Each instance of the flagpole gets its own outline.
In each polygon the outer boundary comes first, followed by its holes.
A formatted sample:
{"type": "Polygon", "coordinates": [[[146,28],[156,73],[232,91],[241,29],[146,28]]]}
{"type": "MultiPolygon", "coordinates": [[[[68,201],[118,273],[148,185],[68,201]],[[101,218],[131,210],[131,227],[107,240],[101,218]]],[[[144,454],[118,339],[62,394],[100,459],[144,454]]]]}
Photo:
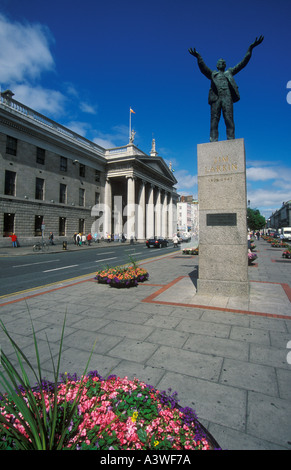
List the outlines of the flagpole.
{"type": "Polygon", "coordinates": [[[131,107],[129,113],[130,114],[129,125],[129,140],[130,142],[131,134],[131,107]]]}

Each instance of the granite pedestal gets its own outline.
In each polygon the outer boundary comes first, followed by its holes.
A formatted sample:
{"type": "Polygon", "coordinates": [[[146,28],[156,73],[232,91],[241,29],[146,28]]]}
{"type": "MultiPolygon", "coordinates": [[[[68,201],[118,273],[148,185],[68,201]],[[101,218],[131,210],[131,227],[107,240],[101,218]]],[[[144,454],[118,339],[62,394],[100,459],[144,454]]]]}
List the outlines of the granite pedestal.
{"type": "Polygon", "coordinates": [[[199,211],[199,269],[197,289],[198,294],[222,295],[227,296],[249,296],[247,242],[247,216],[246,183],[245,151],[243,138],[224,141],[199,144],[197,149],[198,155],[198,189],[199,211]]]}

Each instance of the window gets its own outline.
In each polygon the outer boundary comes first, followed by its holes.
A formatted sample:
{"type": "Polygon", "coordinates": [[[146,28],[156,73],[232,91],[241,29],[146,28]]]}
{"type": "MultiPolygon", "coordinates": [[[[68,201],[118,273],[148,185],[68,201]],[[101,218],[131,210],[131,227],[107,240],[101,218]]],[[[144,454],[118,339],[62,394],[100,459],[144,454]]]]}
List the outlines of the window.
{"type": "Polygon", "coordinates": [[[84,219],[79,219],[79,233],[84,233],[84,219]]]}
{"type": "Polygon", "coordinates": [[[35,195],[35,199],[42,200],[44,199],[44,179],[38,178],[36,178],[36,186],[35,195]]]}
{"type": "Polygon", "coordinates": [[[63,204],[66,204],[67,194],[67,185],[63,184],[60,184],[60,189],[59,202],[63,204]]]}
{"type": "Polygon", "coordinates": [[[79,176],[81,177],[85,177],[85,165],[81,164],[80,163],[79,170],[79,176]]]}
{"type": "Polygon", "coordinates": [[[67,170],[67,158],[61,156],[60,159],[60,170],[66,172],[67,170]]]}
{"type": "Polygon", "coordinates": [[[43,216],[41,215],[36,215],[35,218],[35,236],[41,236],[42,234],[42,228],[41,228],[43,221],[43,216]]]}
{"type": "Polygon", "coordinates": [[[16,195],[16,173],[12,171],[6,170],[5,173],[5,195],[14,196],[16,195]]]}
{"type": "Polygon", "coordinates": [[[99,204],[100,200],[100,193],[99,192],[95,192],[95,205],[99,204]]]}
{"type": "Polygon", "coordinates": [[[59,236],[65,236],[66,234],[66,218],[62,217],[60,217],[59,220],[59,236]]]}
{"type": "Polygon", "coordinates": [[[6,146],[6,153],[12,155],[16,156],[17,152],[17,139],[16,139],[12,137],[7,135],[6,146]]]}
{"type": "Polygon", "coordinates": [[[3,228],[3,237],[8,237],[14,233],[14,222],[15,214],[8,213],[4,213],[3,228]]]}
{"type": "Polygon", "coordinates": [[[79,190],[79,206],[80,206],[84,207],[85,203],[85,190],[81,188],[79,190]]]}
{"type": "Polygon", "coordinates": [[[96,170],[95,171],[95,182],[100,182],[100,171],[96,170]]]}
{"type": "Polygon", "coordinates": [[[38,163],[44,165],[45,161],[45,150],[41,148],[37,147],[36,150],[36,163],[38,163]]]}

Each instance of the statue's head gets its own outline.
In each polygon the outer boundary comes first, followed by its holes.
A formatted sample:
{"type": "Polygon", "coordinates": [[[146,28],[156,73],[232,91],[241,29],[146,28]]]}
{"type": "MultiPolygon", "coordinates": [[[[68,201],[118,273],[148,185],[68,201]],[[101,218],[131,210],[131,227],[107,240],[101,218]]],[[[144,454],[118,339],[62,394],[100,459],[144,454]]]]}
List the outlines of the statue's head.
{"type": "Polygon", "coordinates": [[[220,59],[217,61],[217,65],[216,65],[218,70],[224,71],[226,67],[226,63],[224,59],[220,59]]]}

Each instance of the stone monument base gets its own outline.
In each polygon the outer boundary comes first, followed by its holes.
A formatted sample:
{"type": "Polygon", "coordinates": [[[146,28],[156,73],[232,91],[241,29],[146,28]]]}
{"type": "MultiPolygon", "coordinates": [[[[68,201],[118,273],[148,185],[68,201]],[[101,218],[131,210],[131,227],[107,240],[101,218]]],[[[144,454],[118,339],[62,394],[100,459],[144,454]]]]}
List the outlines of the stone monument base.
{"type": "Polygon", "coordinates": [[[204,294],[226,296],[249,296],[248,268],[247,224],[246,177],[244,139],[236,139],[226,141],[207,143],[198,145],[198,190],[199,212],[199,270],[197,286],[197,294],[204,294]]]}

